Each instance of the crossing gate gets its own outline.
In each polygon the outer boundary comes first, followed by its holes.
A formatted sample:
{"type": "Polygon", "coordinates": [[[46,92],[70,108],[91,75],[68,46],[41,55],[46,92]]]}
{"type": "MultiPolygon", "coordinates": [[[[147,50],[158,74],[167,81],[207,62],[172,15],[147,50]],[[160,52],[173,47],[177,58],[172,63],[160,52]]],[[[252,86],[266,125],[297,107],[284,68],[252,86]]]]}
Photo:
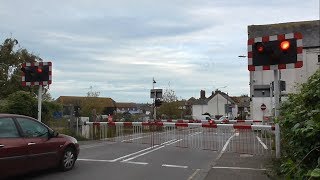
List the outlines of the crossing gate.
{"type": "Polygon", "coordinates": [[[263,121],[261,120],[230,120],[226,119],[222,120],[184,120],[180,119],[176,120],[168,119],[170,120],[161,120],[161,122],[167,122],[184,123],[209,123],[211,121],[217,124],[248,124],[254,125],[262,124],[263,121]]]}
{"type": "Polygon", "coordinates": [[[278,155],[280,151],[279,144],[280,135],[278,126],[266,125],[236,124],[197,123],[153,122],[86,122],[85,124],[89,129],[85,135],[91,139],[96,139],[103,140],[126,143],[132,143],[149,144],[153,146],[165,143],[183,148],[189,148],[229,152],[233,152],[257,155],[278,155]]]}

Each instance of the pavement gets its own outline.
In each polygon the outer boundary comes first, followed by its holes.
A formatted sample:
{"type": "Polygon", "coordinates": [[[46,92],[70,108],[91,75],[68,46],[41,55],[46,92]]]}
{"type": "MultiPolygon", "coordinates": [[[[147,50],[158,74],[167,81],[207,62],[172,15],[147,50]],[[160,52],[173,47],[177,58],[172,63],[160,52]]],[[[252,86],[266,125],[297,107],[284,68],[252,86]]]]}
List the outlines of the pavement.
{"type": "Polygon", "coordinates": [[[266,173],[266,165],[270,157],[266,156],[252,156],[247,154],[231,153],[227,151],[228,147],[238,148],[238,150],[251,152],[258,148],[263,149],[259,142],[255,144],[246,144],[246,146],[239,146],[238,141],[243,138],[249,138],[251,143],[257,137],[244,136],[234,132],[229,132],[213,133],[201,135],[195,131],[189,132],[178,131],[175,137],[168,137],[170,134],[159,133],[155,135],[155,139],[162,138],[161,142],[150,148],[150,137],[143,135],[137,138],[128,137],[135,141],[148,142],[144,144],[127,141],[118,142],[106,141],[80,141],[80,154],[73,170],[66,172],[62,172],[55,170],[49,170],[27,174],[17,179],[36,180],[55,180],[57,179],[62,180],[66,179],[71,180],[101,180],[99,179],[118,180],[126,179],[135,180],[200,180],[223,179],[230,180],[235,179],[239,180],[244,179],[268,179],[266,173]],[[205,150],[197,148],[198,144],[208,143],[211,150],[205,150]],[[209,137],[213,140],[209,142],[199,141],[209,137]],[[225,150],[216,150],[223,148],[225,150]]]}

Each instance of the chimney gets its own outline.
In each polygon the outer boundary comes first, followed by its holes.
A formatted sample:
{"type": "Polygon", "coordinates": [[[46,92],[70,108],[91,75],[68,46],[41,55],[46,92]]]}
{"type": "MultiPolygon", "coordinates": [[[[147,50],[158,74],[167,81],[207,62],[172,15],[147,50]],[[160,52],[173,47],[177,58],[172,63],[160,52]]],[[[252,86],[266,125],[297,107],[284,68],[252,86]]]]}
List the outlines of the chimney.
{"type": "Polygon", "coordinates": [[[202,90],[200,92],[200,99],[205,99],[206,97],[205,96],[205,92],[206,91],[202,90]]]}

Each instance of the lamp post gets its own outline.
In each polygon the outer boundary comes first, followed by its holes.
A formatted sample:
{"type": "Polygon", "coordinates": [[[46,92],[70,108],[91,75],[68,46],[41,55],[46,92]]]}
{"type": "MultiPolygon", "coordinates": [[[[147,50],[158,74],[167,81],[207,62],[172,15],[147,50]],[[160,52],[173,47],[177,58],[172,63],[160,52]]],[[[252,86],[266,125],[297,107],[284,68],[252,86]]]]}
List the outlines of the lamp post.
{"type": "Polygon", "coordinates": [[[153,87],[154,96],[153,101],[153,117],[155,122],[156,118],[156,108],[155,103],[156,97],[156,93],[154,89],[154,87],[156,82],[153,77],[153,83],[152,81],[153,87]]]}

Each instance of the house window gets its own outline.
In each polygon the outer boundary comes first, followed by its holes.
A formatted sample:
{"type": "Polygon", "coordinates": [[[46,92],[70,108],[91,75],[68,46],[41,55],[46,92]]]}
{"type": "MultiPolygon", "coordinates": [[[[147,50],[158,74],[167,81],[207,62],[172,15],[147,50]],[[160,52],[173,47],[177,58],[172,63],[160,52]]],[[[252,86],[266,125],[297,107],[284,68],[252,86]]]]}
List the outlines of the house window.
{"type": "Polygon", "coordinates": [[[318,56],[318,65],[320,65],[320,53],[318,56]]]}

